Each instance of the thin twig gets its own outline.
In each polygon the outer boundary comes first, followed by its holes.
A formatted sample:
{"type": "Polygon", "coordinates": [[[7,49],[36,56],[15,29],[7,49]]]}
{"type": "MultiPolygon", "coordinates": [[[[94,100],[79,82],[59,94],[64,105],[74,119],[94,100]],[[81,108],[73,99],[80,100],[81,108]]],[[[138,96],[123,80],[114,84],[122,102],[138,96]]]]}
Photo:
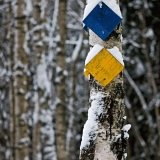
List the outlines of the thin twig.
{"type": "Polygon", "coordinates": [[[141,136],[139,130],[137,126],[138,126],[136,122],[132,111],[132,107],[127,97],[125,97],[125,104],[129,113],[130,117],[132,120],[132,127],[135,134],[135,138],[136,137],[138,141],[145,153],[146,156],[148,152],[148,149],[145,142],[141,136]]]}
{"type": "Polygon", "coordinates": [[[148,111],[148,107],[146,102],[141,92],[136,84],[130,76],[127,70],[124,70],[124,74],[130,84],[135,91],[140,101],[145,114],[148,120],[149,126],[152,127],[153,122],[152,118],[149,113],[148,111]]]}

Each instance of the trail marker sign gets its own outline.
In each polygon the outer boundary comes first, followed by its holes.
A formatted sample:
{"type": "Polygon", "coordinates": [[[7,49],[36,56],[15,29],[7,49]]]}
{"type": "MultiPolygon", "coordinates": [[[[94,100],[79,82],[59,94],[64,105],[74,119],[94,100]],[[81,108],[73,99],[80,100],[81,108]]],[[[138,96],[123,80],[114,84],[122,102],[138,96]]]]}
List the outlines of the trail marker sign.
{"type": "Polygon", "coordinates": [[[107,38],[116,27],[122,20],[122,18],[120,17],[111,9],[103,2],[99,2],[88,15],[83,21],[84,25],[84,29],[87,30],[87,26],[89,28],[103,40],[106,40],[107,38]]]}
{"type": "MultiPolygon", "coordinates": [[[[121,62],[113,55],[107,50],[104,48],[103,48],[85,65],[84,69],[85,68],[84,74],[88,79],[88,75],[91,74],[101,85],[105,87],[108,84],[124,69],[124,64],[121,62]]],[[[90,51],[90,54],[92,54],[92,51],[90,51]]],[[[122,55],[119,55],[119,57],[122,57],[122,55]]],[[[120,51],[119,54],[121,54],[120,51]]]]}

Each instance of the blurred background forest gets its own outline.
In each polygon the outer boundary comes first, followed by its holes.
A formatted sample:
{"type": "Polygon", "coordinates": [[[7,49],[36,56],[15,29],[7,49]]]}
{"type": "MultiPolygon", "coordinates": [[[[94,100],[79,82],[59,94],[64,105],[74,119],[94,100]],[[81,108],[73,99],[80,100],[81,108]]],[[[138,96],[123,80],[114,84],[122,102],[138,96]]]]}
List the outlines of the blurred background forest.
{"type": "MultiPolygon", "coordinates": [[[[86,2],[81,0],[0,0],[0,105],[0,160],[77,160],[79,156],[79,150],[82,134],[83,126],[87,118],[87,112],[89,105],[89,88],[88,83],[83,74],[83,70],[85,58],[89,50],[88,37],[87,33],[83,31],[82,26],[83,13],[86,2]]],[[[128,160],[159,160],[160,154],[160,26],[160,0],[120,0],[120,5],[123,16],[123,50],[125,66],[124,74],[125,100],[127,120],[132,126],[128,144],[128,160]]]]}

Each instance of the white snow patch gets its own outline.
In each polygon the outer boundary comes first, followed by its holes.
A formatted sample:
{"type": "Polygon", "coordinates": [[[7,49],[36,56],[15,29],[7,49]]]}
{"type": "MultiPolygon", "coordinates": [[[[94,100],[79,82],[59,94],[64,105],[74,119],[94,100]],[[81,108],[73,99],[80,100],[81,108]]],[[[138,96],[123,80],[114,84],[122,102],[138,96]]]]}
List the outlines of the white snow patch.
{"type": "Polygon", "coordinates": [[[99,5],[101,9],[103,5],[101,1],[99,4],[99,5]]]}
{"type": "Polygon", "coordinates": [[[117,47],[115,46],[111,49],[107,49],[120,63],[124,66],[123,58],[121,53],[117,47]]]}
{"type": "Polygon", "coordinates": [[[22,76],[23,74],[23,72],[19,71],[14,72],[14,75],[17,76],[22,76]]]}
{"type": "MultiPolygon", "coordinates": [[[[45,24],[40,24],[42,25],[37,25],[31,30],[30,34],[35,33],[33,32],[40,31],[42,29],[44,29],[45,25],[44,27],[45,24]]],[[[35,40],[39,39],[37,38],[38,39],[33,39],[35,40]]],[[[35,22],[36,24],[36,21],[35,22]]]]}
{"type": "Polygon", "coordinates": [[[26,11],[25,9],[26,15],[30,15],[32,13],[33,9],[32,1],[30,0],[25,0],[26,6],[26,11]]]}
{"type": "Polygon", "coordinates": [[[37,160],[41,160],[42,159],[42,155],[40,151],[36,156],[37,160]]]}
{"type": "Polygon", "coordinates": [[[124,132],[124,138],[127,139],[129,138],[129,134],[126,132],[124,132]]]}
{"type": "Polygon", "coordinates": [[[7,118],[8,115],[7,114],[4,110],[2,113],[3,117],[3,118],[7,118]]]}
{"type": "Polygon", "coordinates": [[[85,66],[88,62],[89,64],[89,60],[90,62],[92,58],[93,59],[103,48],[101,45],[97,44],[95,45],[94,46],[88,54],[85,61],[85,66]]]}
{"type": "Polygon", "coordinates": [[[25,65],[24,67],[24,71],[28,77],[29,76],[31,75],[30,69],[29,71],[28,65],[25,65]]]}
{"type": "Polygon", "coordinates": [[[28,156],[23,159],[25,160],[29,160],[29,157],[28,156]]]}
{"type": "Polygon", "coordinates": [[[23,85],[27,85],[27,81],[23,81],[23,85]]]}
{"type": "Polygon", "coordinates": [[[75,61],[77,59],[79,51],[80,51],[82,45],[83,39],[83,34],[80,34],[79,37],[78,41],[76,42],[77,44],[72,54],[72,61],[75,61]]]}
{"type": "Polygon", "coordinates": [[[44,154],[44,159],[48,160],[51,159],[49,160],[54,160],[55,159],[55,155],[54,152],[51,152],[47,154],[45,156],[44,154]]]}
{"type": "MultiPolygon", "coordinates": [[[[121,18],[122,18],[122,16],[119,6],[116,2],[116,0],[88,0],[87,3],[86,7],[84,11],[84,15],[83,19],[85,19],[88,15],[95,7],[98,3],[101,4],[103,4],[99,2],[103,2],[113,11],[121,18]]],[[[102,7],[102,5],[99,6],[102,7]]]]}
{"type": "Polygon", "coordinates": [[[128,124],[122,127],[124,128],[120,129],[124,131],[124,132],[128,132],[130,130],[131,126],[131,124],[128,124]]]}
{"type": "Polygon", "coordinates": [[[121,38],[120,36],[121,42],[123,41],[123,37],[121,33],[121,38]]]}
{"type": "Polygon", "coordinates": [[[64,70],[63,73],[64,76],[68,76],[69,75],[67,70],[64,70]]]}
{"type": "MultiPolygon", "coordinates": [[[[7,75],[7,71],[5,69],[1,68],[0,69],[0,77],[3,77],[6,73],[7,75]]],[[[0,56],[0,58],[1,58],[1,57],[0,56]]]]}
{"type": "Polygon", "coordinates": [[[19,141],[19,143],[24,143],[22,144],[27,143],[30,141],[29,137],[24,137],[26,138],[21,138],[19,141]]]}
{"type": "Polygon", "coordinates": [[[123,118],[125,121],[127,117],[125,116],[123,118]]]}
{"type": "Polygon", "coordinates": [[[134,47],[141,48],[141,45],[137,43],[131,39],[129,41],[134,47]]]}
{"type": "Polygon", "coordinates": [[[52,122],[52,114],[50,110],[43,110],[45,109],[41,110],[40,121],[45,124],[48,124],[52,122]]]}
{"type": "Polygon", "coordinates": [[[40,47],[43,46],[43,42],[41,41],[37,42],[36,45],[40,47]]]}
{"type": "Polygon", "coordinates": [[[47,6],[47,4],[46,0],[41,0],[41,11],[40,18],[43,19],[45,15],[45,10],[47,6]]]}
{"type": "Polygon", "coordinates": [[[6,159],[10,159],[11,153],[10,149],[6,149],[5,153],[6,159]]]}
{"type": "Polygon", "coordinates": [[[115,142],[119,141],[117,140],[121,138],[121,134],[119,134],[114,138],[114,142],[115,142]]]}
{"type": "Polygon", "coordinates": [[[45,154],[46,152],[49,153],[47,152],[52,152],[53,148],[49,146],[46,146],[44,149],[45,154]]]}
{"type": "Polygon", "coordinates": [[[31,92],[27,92],[25,96],[25,99],[28,100],[31,96],[31,92]]]}
{"type": "MultiPolygon", "coordinates": [[[[92,58],[93,59],[103,48],[101,45],[98,44],[94,45],[94,46],[88,54],[85,61],[85,65],[89,63],[89,60],[90,62],[92,58]]],[[[109,49],[107,49],[120,63],[124,66],[123,58],[121,53],[117,47],[115,45],[113,48],[109,49]]]]}
{"type": "Polygon", "coordinates": [[[61,37],[58,33],[55,38],[54,36],[54,41],[56,42],[60,42],[61,41],[61,37]]]}
{"type": "Polygon", "coordinates": [[[123,156],[126,160],[127,157],[127,153],[124,153],[123,156]]]}
{"type": "Polygon", "coordinates": [[[89,146],[90,142],[90,140],[95,140],[97,135],[96,131],[98,130],[98,125],[97,121],[98,115],[100,115],[103,111],[103,107],[101,105],[103,105],[101,99],[105,96],[100,93],[95,93],[95,94],[91,96],[91,106],[88,111],[88,119],[84,126],[82,140],[81,144],[80,149],[82,149],[89,146]],[[101,100],[101,104],[100,103],[101,100]]]}
{"type": "Polygon", "coordinates": [[[27,43],[26,40],[23,46],[23,48],[26,54],[29,55],[30,53],[30,48],[29,48],[27,43]]]}
{"type": "Polygon", "coordinates": [[[37,70],[37,79],[39,88],[40,88],[45,91],[45,95],[46,95],[50,94],[51,86],[50,87],[50,82],[48,78],[46,70],[47,68],[45,60],[45,56],[43,55],[42,54],[41,63],[38,65],[37,70]]]}
{"type": "Polygon", "coordinates": [[[27,116],[24,112],[20,117],[20,121],[21,120],[25,122],[27,122],[27,116]]]}
{"type": "Polygon", "coordinates": [[[15,65],[14,64],[14,69],[15,71],[18,67],[19,68],[23,69],[24,67],[24,66],[21,61],[17,61],[15,65]]]}
{"type": "Polygon", "coordinates": [[[34,111],[33,116],[33,124],[35,125],[38,121],[38,117],[39,117],[38,113],[34,111]]]}
{"type": "Polygon", "coordinates": [[[19,93],[24,94],[25,94],[25,90],[22,88],[20,88],[19,91],[19,93]]]}
{"type": "Polygon", "coordinates": [[[32,17],[31,16],[29,20],[32,25],[36,25],[37,24],[36,20],[32,17]]]}
{"type": "Polygon", "coordinates": [[[149,28],[146,33],[145,36],[147,38],[153,38],[154,37],[154,33],[152,29],[150,28],[149,28]]]}
{"type": "Polygon", "coordinates": [[[59,66],[57,66],[56,69],[56,73],[60,73],[62,70],[63,69],[59,66]]]}

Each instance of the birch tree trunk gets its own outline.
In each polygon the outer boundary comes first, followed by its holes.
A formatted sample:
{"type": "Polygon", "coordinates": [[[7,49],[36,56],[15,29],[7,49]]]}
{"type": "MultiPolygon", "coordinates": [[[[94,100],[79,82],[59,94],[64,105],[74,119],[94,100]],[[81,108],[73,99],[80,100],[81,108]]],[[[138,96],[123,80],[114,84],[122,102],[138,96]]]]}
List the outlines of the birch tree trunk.
{"type": "MultiPolygon", "coordinates": [[[[86,160],[88,159],[93,160],[121,160],[125,155],[126,144],[126,140],[124,136],[123,124],[125,119],[124,114],[125,107],[124,106],[124,97],[123,80],[123,76],[121,72],[116,78],[105,87],[103,87],[90,75],[89,81],[90,87],[90,101],[91,105],[89,109],[88,115],[88,119],[84,127],[82,140],[80,150],[80,160],[86,160]],[[86,128],[92,128],[91,129],[86,128]]],[[[96,34],[89,30],[89,42],[92,47],[96,44],[100,44],[102,46],[107,49],[111,49],[115,46],[119,48],[120,51],[122,51],[121,30],[121,25],[119,25],[111,34],[106,41],[102,41],[96,34]]]]}
{"type": "Polygon", "coordinates": [[[66,60],[65,50],[66,32],[66,15],[67,1],[65,0],[60,0],[59,3],[58,25],[58,33],[60,37],[60,41],[58,42],[58,46],[60,49],[56,56],[56,61],[57,65],[56,72],[56,77],[55,81],[56,87],[56,93],[58,101],[56,107],[55,123],[56,131],[56,140],[57,158],[59,160],[64,160],[69,158],[67,158],[66,143],[67,124],[66,119],[66,80],[66,65],[65,58],[66,60]]]}
{"type": "Polygon", "coordinates": [[[34,87],[37,88],[36,92],[32,95],[35,97],[34,102],[34,109],[33,114],[37,116],[37,119],[33,117],[32,141],[33,155],[32,155],[35,160],[37,159],[41,159],[45,160],[48,159],[52,159],[54,160],[56,156],[54,152],[54,142],[53,137],[54,137],[52,121],[52,113],[50,109],[51,93],[51,82],[48,76],[48,72],[47,55],[46,57],[47,51],[47,42],[46,44],[47,30],[46,26],[47,22],[47,6],[49,2],[44,0],[33,0],[33,17],[34,21],[31,23],[32,29],[30,33],[31,41],[34,44],[31,44],[33,53],[32,55],[35,61],[34,63],[35,69],[34,74],[35,74],[33,78],[34,83],[34,87]]]}
{"type": "MultiPolygon", "coordinates": [[[[13,149],[14,143],[14,135],[13,137],[14,129],[14,120],[13,122],[14,116],[14,97],[13,99],[14,92],[13,81],[14,83],[13,79],[13,75],[11,75],[10,78],[9,90],[10,106],[9,105],[10,109],[10,137],[9,135],[10,139],[10,145],[13,149]]],[[[14,59],[13,56],[14,55],[13,52],[14,43],[13,42],[13,32],[11,26],[11,24],[10,24],[7,29],[8,31],[7,37],[9,37],[10,42],[7,42],[10,44],[8,48],[9,62],[9,70],[12,74],[14,66],[13,59],[14,59]]],[[[12,8],[11,3],[8,3],[7,18],[8,22],[11,22],[12,16],[12,8]]],[[[12,155],[14,150],[12,150],[11,153],[11,160],[13,160],[13,155],[12,155]]]]}
{"type": "Polygon", "coordinates": [[[46,45],[43,40],[44,40],[45,32],[44,28],[45,18],[44,16],[45,12],[45,6],[42,0],[33,0],[33,8],[34,6],[33,13],[34,23],[32,23],[32,32],[33,36],[32,37],[32,41],[30,41],[34,44],[31,44],[33,48],[33,56],[35,60],[35,64],[36,68],[35,72],[36,80],[34,82],[37,88],[37,91],[34,96],[36,97],[34,107],[34,114],[38,115],[38,119],[37,123],[35,119],[33,119],[32,142],[33,152],[33,156],[34,160],[36,160],[39,156],[43,159],[44,159],[45,153],[44,154],[44,149],[46,145],[45,139],[42,138],[41,127],[44,125],[42,125],[40,120],[41,110],[44,109],[44,110],[48,109],[48,105],[44,95],[45,86],[43,83],[43,78],[39,78],[41,73],[41,77],[43,77],[44,69],[45,69],[44,64],[45,59],[46,45]],[[44,10],[42,10],[42,5],[44,5],[44,10]],[[43,101],[41,100],[44,99],[43,101]]]}
{"type": "MultiPolygon", "coordinates": [[[[11,125],[12,131],[11,129],[12,148],[13,146],[12,160],[22,160],[28,157],[29,157],[29,147],[28,149],[29,141],[28,131],[27,112],[27,102],[25,98],[25,95],[27,92],[28,85],[27,80],[27,74],[26,70],[28,66],[27,65],[28,58],[23,47],[25,42],[25,17],[23,12],[25,9],[25,5],[24,1],[18,0],[15,1],[14,10],[14,39],[13,46],[14,44],[13,52],[13,56],[14,64],[12,69],[13,71],[13,75],[12,94],[12,100],[11,105],[12,103],[11,116],[12,116],[11,121],[11,125]]],[[[9,60],[12,61],[12,59],[9,60]]]]}

